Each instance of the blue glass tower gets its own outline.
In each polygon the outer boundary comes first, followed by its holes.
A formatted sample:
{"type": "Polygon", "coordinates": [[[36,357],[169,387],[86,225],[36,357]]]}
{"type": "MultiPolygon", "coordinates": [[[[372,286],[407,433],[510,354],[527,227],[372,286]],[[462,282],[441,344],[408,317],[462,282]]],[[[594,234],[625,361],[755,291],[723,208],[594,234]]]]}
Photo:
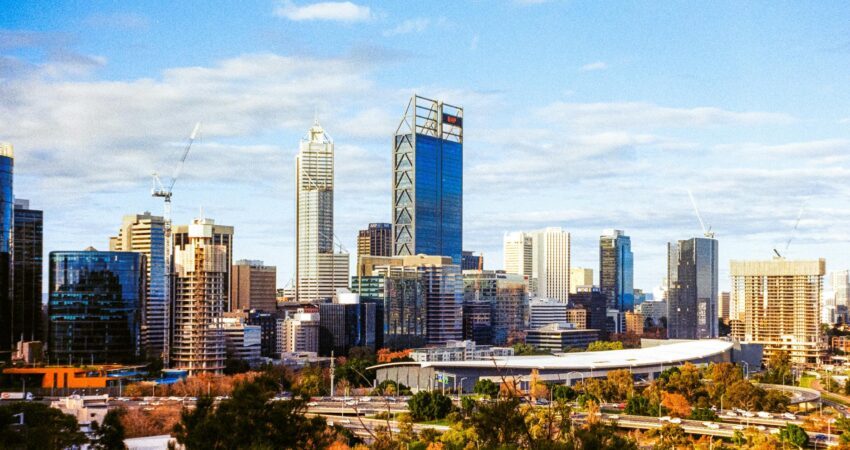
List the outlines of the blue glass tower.
{"type": "Polygon", "coordinates": [[[14,307],[11,294],[12,248],[13,212],[14,205],[13,186],[13,174],[14,156],[11,144],[0,143],[0,360],[6,360],[10,359],[13,348],[20,336],[14,336],[18,328],[12,325],[15,320],[14,307]]]}
{"type": "Polygon", "coordinates": [[[146,290],[146,258],[144,254],[134,252],[100,251],[91,249],[83,251],[57,251],[50,254],[48,317],[48,347],[51,363],[136,363],[141,357],[141,322],[146,290]]]}
{"type": "Polygon", "coordinates": [[[609,309],[615,309],[622,312],[634,310],[633,269],[633,254],[631,250],[630,237],[625,235],[622,230],[607,230],[600,238],[600,291],[606,295],[609,309]]]}
{"type": "Polygon", "coordinates": [[[400,256],[422,254],[451,257],[454,264],[461,264],[462,248],[463,147],[463,109],[415,95],[409,103],[404,117],[396,132],[393,148],[393,254],[400,256]]]}

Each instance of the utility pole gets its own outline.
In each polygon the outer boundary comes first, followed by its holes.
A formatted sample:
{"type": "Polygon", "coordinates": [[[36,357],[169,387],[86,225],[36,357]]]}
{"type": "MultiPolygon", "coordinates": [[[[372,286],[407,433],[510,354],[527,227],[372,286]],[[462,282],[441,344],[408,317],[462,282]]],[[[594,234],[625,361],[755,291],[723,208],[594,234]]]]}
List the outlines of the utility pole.
{"type": "Polygon", "coordinates": [[[335,392],[334,391],[335,365],[334,350],[331,351],[330,374],[330,397],[334,397],[335,392]]]}

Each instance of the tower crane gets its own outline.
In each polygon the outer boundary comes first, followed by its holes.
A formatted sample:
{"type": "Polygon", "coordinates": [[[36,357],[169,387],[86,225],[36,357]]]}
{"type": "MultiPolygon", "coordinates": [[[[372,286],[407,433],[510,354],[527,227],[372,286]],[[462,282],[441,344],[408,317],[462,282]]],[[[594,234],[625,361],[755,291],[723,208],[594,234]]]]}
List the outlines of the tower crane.
{"type": "MultiPolygon", "coordinates": [[[[152,197],[162,198],[164,202],[164,211],[163,216],[165,240],[164,259],[166,276],[164,285],[165,287],[167,307],[166,308],[166,316],[165,330],[170,329],[168,309],[170,311],[171,297],[170,277],[172,265],[172,233],[171,212],[172,208],[171,201],[174,186],[182,170],[192,145],[198,134],[201,126],[201,122],[197,122],[189,138],[181,157],[167,186],[164,185],[156,172],[153,173],[152,188],[151,193],[152,197]]],[[[168,365],[169,355],[168,340],[166,336],[162,358],[165,364],[168,365]]]]}
{"type": "MultiPolygon", "coordinates": [[[[805,205],[805,200],[799,209],[794,226],[784,248],[783,253],[787,254],[787,251],[791,243],[794,238],[801,220],[804,211],[805,205]]],[[[775,248],[773,250],[777,257],[782,258],[782,254],[775,248]]]]}
{"type": "Polygon", "coordinates": [[[702,219],[696,203],[693,195],[690,189],[687,190],[691,202],[698,220],[702,228],[703,234],[706,238],[714,239],[715,233],[711,229],[710,224],[707,229],[706,226],[702,219]]]}

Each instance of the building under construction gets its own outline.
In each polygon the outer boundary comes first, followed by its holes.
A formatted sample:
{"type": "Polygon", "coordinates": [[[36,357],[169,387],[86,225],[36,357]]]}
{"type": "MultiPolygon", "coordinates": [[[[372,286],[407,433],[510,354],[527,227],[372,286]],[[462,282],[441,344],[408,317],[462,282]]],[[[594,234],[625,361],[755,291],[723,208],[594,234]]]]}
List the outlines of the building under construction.
{"type": "Polygon", "coordinates": [[[825,349],[820,332],[820,306],[825,270],[825,260],[790,261],[780,258],[765,261],[731,261],[730,271],[732,286],[731,299],[734,319],[733,336],[743,341],[764,345],[764,360],[779,351],[788,351],[794,364],[813,364],[818,363],[825,349]]]}
{"type": "Polygon", "coordinates": [[[173,232],[174,241],[173,326],[171,345],[171,367],[188,371],[190,376],[205,372],[220,373],[224,367],[226,352],[222,320],[229,301],[229,287],[232,250],[233,227],[216,225],[212,219],[195,219],[191,225],[175,226],[173,232]]]}

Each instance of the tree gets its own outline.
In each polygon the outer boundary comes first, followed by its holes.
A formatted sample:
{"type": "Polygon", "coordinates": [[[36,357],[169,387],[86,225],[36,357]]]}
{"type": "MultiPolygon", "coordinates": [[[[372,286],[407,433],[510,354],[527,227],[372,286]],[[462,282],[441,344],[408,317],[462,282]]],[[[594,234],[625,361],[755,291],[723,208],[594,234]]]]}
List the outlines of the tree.
{"type": "Polygon", "coordinates": [[[713,421],[717,420],[717,414],[712,410],[708,408],[694,408],[689,417],[690,419],[704,421],[713,421]]]}
{"type": "Polygon", "coordinates": [[[530,381],[529,394],[532,399],[544,399],[549,396],[549,391],[547,387],[544,383],[540,381],[539,376],[539,372],[536,368],[531,371],[530,381]]]}
{"type": "Polygon", "coordinates": [[[492,381],[488,379],[480,379],[476,381],[473,389],[474,393],[491,398],[492,399],[497,397],[499,392],[499,388],[497,384],[492,381]]]}
{"type": "Polygon", "coordinates": [[[770,384],[782,384],[793,383],[794,380],[791,371],[791,361],[789,352],[785,351],[778,351],[770,356],[767,362],[767,369],[762,377],[762,382],[770,384]]]}
{"type": "Polygon", "coordinates": [[[658,438],[652,450],[675,450],[689,448],[691,447],[691,443],[684,431],[682,427],[676,424],[668,423],[659,428],[651,430],[648,435],[657,437],[658,438]]]}
{"type": "Polygon", "coordinates": [[[57,409],[41,403],[25,402],[17,402],[7,405],[0,406],[0,448],[28,449],[37,450],[58,450],[81,445],[89,441],[80,430],[75,417],[64,413],[57,409]],[[15,415],[23,413],[24,426],[17,425],[20,419],[15,415]]]}
{"type": "Polygon", "coordinates": [[[780,430],[779,437],[782,442],[786,442],[800,449],[808,447],[809,443],[809,437],[805,430],[794,424],[788,424],[780,430]]]}
{"type": "Polygon", "coordinates": [[[683,418],[688,417],[691,413],[691,407],[688,401],[682,394],[663,392],[661,405],[669,410],[670,414],[674,416],[683,418]]]}
{"type": "Polygon", "coordinates": [[[634,379],[630,370],[624,369],[619,369],[608,372],[607,379],[610,389],[610,395],[609,399],[615,401],[624,401],[634,394],[634,379]]]}
{"type": "Polygon", "coordinates": [[[453,408],[452,402],[450,398],[438,392],[421,391],[414,394],[408,402],[408,407],[412,418],[417,421],[423,421],[443,419],[453,408]]]}
{"type": "Polygon", "coordinates": [[[250,371],[250,366],[247,361],[237,358],[227,358],[225,361],[225,366],[223,371],[225,375],[233,375],[250,371]]]}
{"type": "Polygon", "coordinates": [[[653,416],[657,415],[657,405],[653,405],[648,398],[641,395],[634,395],[627,400],[624,412],[627,414],[632,415],[653,416]]]}
{"type": "Polygon", "coordinates": [[[614,341],[610,342],[606,341],[594,341],[589,344],[586,351],[598,351],[619,350],[623,350],[623,343],[619,341],[614,341]]]}
{"type": "Polygon", "coordinates": [[[552,387],[552,396],[554,400],[562,401],[562,402],[574,400],[578,395],[575,389],[567,385],[556,385],[552,387]]]}
{"type": "Polygon", "coordinates": [[[546,354],[549,352],[541,352],[537,350],[532,346],[528,344],[522,343],[516,343],[512,346],[515,355],[520,356],[546,354]]]}
{"type": "Polygon", "coordinates": [[[507,444],[516,444],[523,436],[527,434],[526,425],[523,415],[519,412],[520,400],[516,398],[506,398],[490,403],[481,404],[470,420],[474,428],[481,431],[482,448],[499,448],[507,444]]]}
{"type": "Polygon", "coordinates": [[[318,396],[328,392],[329,380],[325,381],[324,373],[322,369],[318,367],[306,367],[296,374],[293,390],[302,395],[308,397],[318,396]]]}
{"type": "Polygon", "coordinates": [[[93,429],[95,437],[92,443],[91,448],[99,450],[123,450],[127,448],[124,443],[125,433],[122,418],[127,411],[123,409],[114,409],[107,412],[105,416],[102,424],[93,423],[93,429]]]}

